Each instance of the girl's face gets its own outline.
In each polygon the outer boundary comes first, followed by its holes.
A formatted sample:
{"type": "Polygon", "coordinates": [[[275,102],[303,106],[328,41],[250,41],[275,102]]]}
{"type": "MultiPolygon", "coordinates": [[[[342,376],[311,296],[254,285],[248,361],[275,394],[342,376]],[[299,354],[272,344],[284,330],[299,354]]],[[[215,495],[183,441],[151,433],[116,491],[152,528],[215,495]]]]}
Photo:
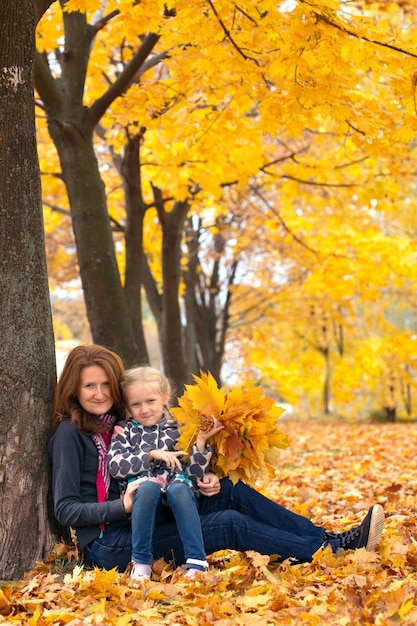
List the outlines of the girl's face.
{"type": "Polygon", "coordinates": [[[144,426],[149,427],[157,423],[162,418],[164,407],[169,402],[169,396],[163,396],[155,385],[146,385],[139,383],[126,388],[123,392],[125,402],[128,413],[135,421],[144,426]]]}
{"type": "Polygon", "coordinates": [[[108,377],[105,370],[100,366],[95,365],[89,366],[82,369],[80,377],[80,383],[78,391],[78,399],[82,408],[90,413],[98,416],[109,412],[112,407],[114,402],[110,392],[110,387],[108,377]]]}

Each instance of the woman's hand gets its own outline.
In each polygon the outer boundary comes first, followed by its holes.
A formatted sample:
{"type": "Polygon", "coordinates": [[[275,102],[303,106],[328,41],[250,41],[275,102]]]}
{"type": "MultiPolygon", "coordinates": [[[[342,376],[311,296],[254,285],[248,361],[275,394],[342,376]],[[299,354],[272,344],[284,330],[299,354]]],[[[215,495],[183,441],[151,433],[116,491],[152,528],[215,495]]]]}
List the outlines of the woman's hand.
{"type": "Polygon", "coordinates": [[[217,476],[210,472],[204,476],[202,480],[197,480],[197,485],[201,494],[209,497],[218,494],[220,491],[220,482],[217,476]]]}
{"type": "Polygon", "coordinates": [[[142,477],[128,483],[125,493],[123,497],[123,503],[124,509],[126,514],[130,515],[132,511],[134,499],[134,495],[139,485],[143,482],[150,479],[146,477],[142,477]]]}

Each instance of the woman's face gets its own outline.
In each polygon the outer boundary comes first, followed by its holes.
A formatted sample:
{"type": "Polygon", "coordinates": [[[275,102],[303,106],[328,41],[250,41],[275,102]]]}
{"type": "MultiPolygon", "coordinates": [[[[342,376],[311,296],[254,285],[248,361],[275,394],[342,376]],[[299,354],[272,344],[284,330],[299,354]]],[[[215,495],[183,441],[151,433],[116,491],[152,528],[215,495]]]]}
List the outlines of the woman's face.
{"type": "Polygon", "coordinates": [[[108,377],[105,370],[101,367],[97,365],[92,365],[82,369],[80,377],[80,383],[78,391],[78,399],[82,408],[92,414],[97,415],[101,415],[109,412],[112,407],[114,402],[110,392],[110,386],[108,377]]]}

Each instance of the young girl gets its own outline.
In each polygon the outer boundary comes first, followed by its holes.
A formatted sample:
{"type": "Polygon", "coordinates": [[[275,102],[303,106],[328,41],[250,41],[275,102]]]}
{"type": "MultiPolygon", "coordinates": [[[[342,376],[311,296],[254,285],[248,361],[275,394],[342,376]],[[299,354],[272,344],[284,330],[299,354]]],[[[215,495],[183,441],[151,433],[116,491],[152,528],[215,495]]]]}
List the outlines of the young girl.
{"type": "Polygon", "coordinates": [[[167,518],[167,506],[173,513],[183,545],[186,559],[187,576],[191,578],[199,571],[204,571],[208,568],[196,498],[198,491],[197,481],[204,477],[212,455],[207,440],[224,427],[216,420],[208,432],[198,434],[187,462],[181,461],[186,451],[174,451],[179,435],[178,428],[168,409],[171,396],[170,382],[162,373],[152,367],[137,367],[126,371],[120,381],[127,413],[131,418],[116,425],[108,453],[108,465],[111,476],[122,481],[141,480],[135,494],[132,515],[132,555],[133,567],[131,573],[133,579],[150,578],[153,555],[152,547],[155,524],[167,518]]]}

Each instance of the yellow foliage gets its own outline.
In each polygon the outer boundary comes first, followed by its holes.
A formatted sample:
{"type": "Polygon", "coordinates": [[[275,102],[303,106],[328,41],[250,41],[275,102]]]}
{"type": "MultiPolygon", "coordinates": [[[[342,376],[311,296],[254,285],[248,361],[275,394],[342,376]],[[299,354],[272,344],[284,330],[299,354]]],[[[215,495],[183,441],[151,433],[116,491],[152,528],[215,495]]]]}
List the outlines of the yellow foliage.
{"type": "MultiPolygon", "coordinates": [[[[206,214],[233,213],[240,224],[224,233],[245,268],[240,284],[233,289],[231,316],[228,338],[254,379],[260,377],[303,411],[314,415],[322,410],[321,393],[325,378],[323,349],[328,346],[331,397],[334,410],[368,411],[377,403],[387,355],[394,343],[397,363],[393,365],[398,390],[407,382],[415,394],[414,327],[400,340],[399,324],[389,324],[386,313],[403,309],[405,317],[416,308],[416,220],[414,197],[416,158],[416,3],[319,0],[312,2],[283,2],[243,0],[239,5],[224,1],[107,0],[102,16],[98,0],[68,0],[64,5],[70,19],[75,11],[84,12],[92,34],[86,76],[78,76],[85,89],[76,105],[88,112],[106,93],[135,54],[148,31],[161,37],[129,88],[111,104],[100,121],[106,140],[95,139],[110,215],[123,228],[125,215],[122,185],[108,155],[123,155],[127,135],[145,127],[141,143],[141,173],[144,201],[151,206],[150,183],[161,186],[167,212],[175,200],[186,200],[207,225],[206,214]],[[329,326],[343,329],[343,346],[329,333],[320,339],[306,312],[313,301],[326,313],[329,326]],[[235,203],[229,185],[241,195],[235,203]],[[201,190],[190,201],[190,188],[201,190]],[[255,324],[250,312],[257,311],[255,324]],[[102,23],[99,17],[113,16],[102,23]]],[[[38,108],[38,141],[43,180],[50,285],[65,285],[78,274],[68,211],[68,204],[56,152],[48,146],[44,109],[38,108]]],[[[65,78],[65,63],[78,43],[75,29],[65,34],[60,3],[54,2],[37,28],[37,50],[50,60],[51,75],[62,82],[65,78]]],[[[151,208],[145,218],[145,251],[156,282],[160,284],[161,231],[151,208]]],[[[121,274],[125,269],[123,244],[117,247],[121,274]]]]}
{"type": "Polygon", "coordinates": [[[88,11],[95,11],[99,9],[101,5],[101,0],[67,0],[65,5],[65,9],[68,13],[72,12],[76,12],[85,13],[88,11]]]}
{"type": "Polygon", "coordinates": [[[240,480],[252,485],[265,473],[274,474],[279,458],[279,450],[289,446],[287,435],[277,430],[277,420],[284,410],[276,405],[273,399],[265,396],[263,388],[249,382],[245,386],[232,388],[227,393],[224,387],[219,388],[211,373],[200,372],[200,377],[194,375],[195,385],[186,385],[185,392],[179,400],[179,407],[171,410],[179,425],[181,434],[178,443],[178,449],[188,451],[195,440],[199,431],[207,428],[207,421],[214,417],[222,423],[225,428],[212,437],[210,441],[213,450],[212,465],[214,471],[220,476],[227,476],[235,483],[240,480]]]}

